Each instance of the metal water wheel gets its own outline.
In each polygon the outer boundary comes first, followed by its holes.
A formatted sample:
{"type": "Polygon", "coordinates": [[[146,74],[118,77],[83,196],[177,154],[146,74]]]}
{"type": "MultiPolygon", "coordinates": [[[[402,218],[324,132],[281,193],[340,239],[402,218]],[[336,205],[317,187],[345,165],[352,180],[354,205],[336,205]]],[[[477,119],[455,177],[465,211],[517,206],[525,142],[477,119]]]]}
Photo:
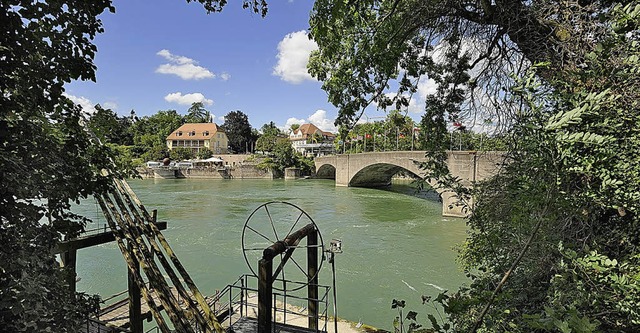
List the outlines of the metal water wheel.
{"type": "Polygon", "coordinates": [[[245,261],[252,273],[257,276],[257,261],[262,258],[263,250],[277,242],[282,242],[299,229],[311,223],[317,232],[317,245],[309,245],[306,238],[302,239],[298,244],[286,247],[293,250],[290,256],[284,253],[277,256],[273,259],[274,289],[281,291],[294,291],[305,287],[320,272],[324,259],[324,245],[322,237],[313,219],[302,209],[291,203],[279,201],[274,201],[260,205],[250,214],[245,223],[242,232],[242,248],[245,261]],[[311,247],[317,247],[317,262],[319,264],[316,273],[310,276],[307,272],[307,250],[311,247]]]}

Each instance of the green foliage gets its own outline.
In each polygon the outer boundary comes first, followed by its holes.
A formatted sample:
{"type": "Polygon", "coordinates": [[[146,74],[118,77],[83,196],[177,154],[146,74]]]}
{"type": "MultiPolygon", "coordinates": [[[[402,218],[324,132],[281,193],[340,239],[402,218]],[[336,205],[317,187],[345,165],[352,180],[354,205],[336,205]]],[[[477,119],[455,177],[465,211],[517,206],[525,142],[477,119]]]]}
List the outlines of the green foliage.
{"type": "Polygon", "coordinates": [[[170,152],[166,145],[156,145],[145,149],[144,153],[141,154],[141,159],[144,161],[159,161],[164,159],[170,157],[170,152]]]}
{"type": "Polygon", "coordinates": [[[277,127],[274,122],[267,123],[269,124],[264,124],[261,129],[262,135],[259,136],[256,142],[256,150],[263,152],[272,152],[279,138],[284,137],[284,134],[277,127]]]}
{"type": "Polygon", "coordinates": [[[266,158],[262,159],[258,165],[258,168],[265,170],[272,170],[277,177],[284,176],[284,170],[289,167],[299,167],[304,174],[309,174],[316,169],[312,159],[304,157],[293,149],[290,140],[287,138],[281,137],[277,138],[272,150],[266,158]]]}
{"type": "Polygon", "coordinates": [[[206,123],[210,122],[211,118],[210,112],[205,109],[203,102],[194,102],[188,110],[187,114],[184,118],[184,123],[206,123]]]}
{"type": "Polygon", "coordinates": [[[201,148],[196,155],[196,158],[201,159],[207,159],[213,156],[214,154],[213,150],[209,149],[201,148]]]}
{"type": "MultiPolygon", "coordinates": [[[[640,303],[638,284],[640,177],[640,87],[637,78],[640,71],[640,3],[636,1],[579,2],[570,5],[556,2],[464,2],[371,0],[353,1],[317,0],[310,21],[312,37],[320,47],[309,62],[310,72],[321,81],[330,101],[340,110],[337,123],[351,129],[371,101],[383,108],[395,104],[396,109],[404,108],[425,75],[436,82],[436,92],[426,97],[426,113],[422,123],[425,134],[436,138],[423,166],[442,188],[452,189],[473,209],[468,240],[462,247],[460,262],[473,282],[442,300],[448,321],[456,331],[469,332],[633,332],[640,331],[636,309],[640,303]],[[443,152],[447,141],[444,122],[462,119],[464,115],[480,120],[494,115],[508,131],[498,143],[505,144],[509,153],[499,175],[468,190],[448,173],[443,152]],[[390,100],[387,90],[397,88],[397,97],[390,100]]],[[[432,328],[438,330],[444,326],[432,321],[432,328]]],[[[469,141],[460,133],[460,146],[469,141]]]]}
{"type": "Polygon", "coordinates": [[[95,105],[96,112],[89,115],[88,127],[92,130],[103,143],[110,143],[127,146],[133,144],[133,136],[129,129],[131,125],[131,117],[120,117],[113,111],[109,109],[104,109],[99,105],[95,105]]]}
{"type": "Polygon", "coordinates": [[[441,312],[441,309],[447,309],[448,305],[448,296],[446,291],[433,300],[430,296],[422,295],[422,304],[426,307],[425,311],[431,328],[423,328],[423,327],[418,318],[419,313],[411,310],[406,313],[406,316],[403,316],[403,311],[407,303],[403,300],[393,299],[391,309],[398,309],[398,316],[395,317],[393,324],[395,332],[398,333],[426,332],[432,333],[439,332],[437,333],[455,332],[450,322],[441,323],[444,319],[441,312]],[[438,317],[433,314],[434,312],[438,317]]]}
{"type": "Polygon", "coordinates": [[[166,149],[166,138],[170,134],[184,123],[184,119],[174,110],[167,110],[163,111],[159,111],[153,115],[143,117],[134,122],[131,127],[134,143],[136,147],[136,153],[148,161],[158,160],[168,156],[168,153],[164,152],[166,149]]]}
{"type": "Polygon", "coordinates": [[[187,160],[195,158],[195,154],[193,150],[188,148],[179,147],[172,149],[169,153],[169,157],[173,160],[178,161],[187,160]]]}
{"type": "Polygon", "coordinates": [[[222,126],[228,138],[229,145],[234,152],[248,152],[247,149],[250,149],[255,141],[250,123],[249,123],[247,115],[237,109],[228,113],[225,117],[225,122],[222,126]]]}
{"type": "Polygon", "coordinates": [[[112,168],[113,152],[106,147],[95,145],[82,123],[86,123],[82,110],[63,95],[63,84],[72,80],[95,78],[93,59],[96,48],[90,41],[103,29],[97,16],[106,10],[114,11],[109,1],[98,1],[88,3],[73,1],[62,4],[57,1],[40,2],[26,1],[4,1],[0,6],[0,33],[3,37],[0,49],[0,165],[2,172],[0,186],[0,240],[4,249],[0,252],[0,326],[6,332],[76,332],[88,313],[98,308],[96,300],[85,295],[69,292],[65,271],[61,270],[53,255],[53,248],[63,235],[72,235],[82,229],[86,219],[70,212],[71,203],[104,190],[111,180],[98,172],[104,168],[112,168]]]}
{"type": "MultiPolygon", "coordinates": [[[[629,43],[625,37],[613,32],[599,57],[592,57],[587,61],[585,70],[568,71],[556,80],[546,80],[557,88],[548,94],[531,74],[515,90],[522,95],[528,106],[514,129],[515,146],[511,147],[510,160],[503,173],[478,189],[475,212],[469,222],[473,231],[462,252],[461,262],[470,270],[477,269],[470,289],[461,291],[455,296],[463,306],[452,318],[463,327],[473,326],[465,314],[478,312],[488,299],[487,289],[507,270],[523,246],[523,240],[534,231],[534,225],[541,221],[535,240],[484,318],[484,330],[520,332],[535,330],[571,332],[620,331],[636,331],[640,328],[637,307],[640,303],[638,264],[640,240],[638,211],[639,199],[637,186],[640,182],[640,162],[636,154],[640,138],[638,129],[640,123],[636,80],[631,75],[638,68],[617,60],[640,52],[638,43],[629,43]]],[[[628,13],[633,6],[615,10],[628,13]]]]}
{"type": "Polygon", "coordinates": [[[376,151],[387,151],[418,150],[422,148],[419,137],[418,132],[413,131],[415,125],[412,119],[398,110],[394,110],[388,114],[384,121],[376,121],[357,124],[350,128],[343,126],[340,127],[340,140],[346,145],[343,147],[336,147],[340,151],[344,150],[347,153],[369,152],[376,151]]]}

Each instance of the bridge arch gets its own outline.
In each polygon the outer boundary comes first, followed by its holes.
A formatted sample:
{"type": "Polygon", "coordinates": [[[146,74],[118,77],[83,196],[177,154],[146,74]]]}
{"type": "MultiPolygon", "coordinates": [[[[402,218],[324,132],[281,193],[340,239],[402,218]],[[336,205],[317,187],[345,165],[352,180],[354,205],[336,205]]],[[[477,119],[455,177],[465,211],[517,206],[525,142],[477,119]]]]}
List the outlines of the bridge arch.
{"type": "MultiPolygon", "coordinates": [[[[391,152],[376,152],[342,155],[336,155],[316,157],[315,162],[318,178],[334,178],[337,186],[378,187],[390,184],[392,176],[402,169],[419,177],[424,177],[424,171],[419,169],[419,163],[425,161],[425,151],[393,151],[391,152]]],[[[505,155],[501,152],[449,151],[447,155],[447,164],[452,175],[459,178],[462,182],[470,185],[475,182],[495,175],[503,164],[505,155]]],[[[430,182],[443,199],[443,216],[466,216],[467,212],[463,211],[455,205],[458,200],[453,193],[438,189],[430,182]]]]}
{"type": "Polygon", "coordinates": [[[323,164],[317,167],[316,174],[316,178],[325,179],[336,179],[336,166],[329,163],[325,164],[323,164]]]}
{"type": "Polygon", "coordinates": [[[382,187],[390,185],[392,177],[402,171],[403,171],[413,178],[418,179],[423,179],[423,171],[418,170],[417,165],[415,168],[411,168],[393,163],[385,163],[381,162],[368,165],[355,172],[349,181],[348,186],[361,187],[382,187]]]}

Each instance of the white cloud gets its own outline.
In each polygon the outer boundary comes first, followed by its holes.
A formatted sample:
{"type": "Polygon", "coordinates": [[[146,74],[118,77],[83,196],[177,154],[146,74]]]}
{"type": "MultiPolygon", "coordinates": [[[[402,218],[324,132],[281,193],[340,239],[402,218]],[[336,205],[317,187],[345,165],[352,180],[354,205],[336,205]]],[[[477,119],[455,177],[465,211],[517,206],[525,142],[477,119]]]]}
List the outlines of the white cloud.
{"type": "Polygon", "coordinates": [[[102,106],[106,109],[110,109],[114,111],[118,109],[118,104],[115,102],[109,101],[102,104],[102,106]]]}
{"type": "Polygon", "coordinates": [[[419,95],[420,99],[424,101],[428,95],[435,94],[437,88],[437,84],[434,80],[429,78],[425,76],[423,76],[419,79],[418,84],[417,91],[419,95]]]}
{"type": "Polygon", "coordinates": [[[201,102],[204,104],[209,106],[213,104],[213,100],[205,98],[204,94],[198,93],[183,94],[180,92],[176,92],[174,93],[170,93],[163,98],[168,102],[175,103],[183,105],[190,105],[196,102],[201,102]]]}
{"type": "Polygon", "coordinates": [[[231,75],[225,72],[224,71],[221,75],[220,73],[220,78],[224,81],[226,81],[230,79],[231,77],[231,75]]]}
{"type": "Polygon", "coordinates": [[[273,75],[279,76],[283,80],[290,83],[298,84],[306,80],[312,81],[316,80],[306,71],[310,53],[318,48],[317,44],[308,38],[306,31],[298,31],[286,35],[278,45],[278,54],[277,56],[278,62],[274,68],[273,75]]]}
{"type": "Polygon", "coordinates": [[[313,114],[308,118],[309,122],[313,124],[322,130],[335,133],[338,129],[334,124],[335,119],[331,119],[327,118],[327,111],[319,109],[313,114]]]}
{"type": "Polygon", "coordinates": [[[156,54],[168,60],[169,63],[160,65],[156,70],[156,73],[167,74],[174,74],[185,80],[198,80],[208,78],[214,78],[215,74],[203,67],[197,65],[197,61],[187,57],[171,54],[169,50],[163,49],[156,54]]]}
{"type": "Polygon", "coordinates": [[[334,124],[335,119],[327,118],[327,111],[319,109],[316,111],[306,119],[300,119],[292,117],[287,119],[286,123],[284,127],[279,128],[287,133],[288,133],[290,129],[291,125],[296,124],[303,125],[301,124],[310,123],[314,125],[320,129],[324,131],[335,133],[339,130],[337,128],[334,124]]]}
{"type": "Polygon", "coordinates": [[[87,98],[82,96],[76,96],[65,93],[63,95],[70,99],[73,103],[78,104],[82,107],[83,111],[88,114],[92,114],[96,112],[95,105],[97,105],[87,98]]]}
{"type": "Polygon", "coordinates": [[[279,129],[283,130],[286,133],[288,133],[291,127],[291,125],[296,124],[301,125],[307,122],[305,119],[299,119],[293,117],[289,118],[288,118],[284,127],[279,129]]]}

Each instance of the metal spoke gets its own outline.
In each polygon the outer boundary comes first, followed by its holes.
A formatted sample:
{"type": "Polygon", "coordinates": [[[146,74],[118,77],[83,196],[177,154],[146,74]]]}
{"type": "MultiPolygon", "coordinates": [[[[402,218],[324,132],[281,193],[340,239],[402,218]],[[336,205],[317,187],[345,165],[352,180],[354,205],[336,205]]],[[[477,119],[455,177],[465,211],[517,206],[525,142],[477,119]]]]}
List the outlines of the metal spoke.
{"type": "MultiPolygon", "coordinates": [[[[272,262],[273,266],[272,277],[274,281],[273,288],[280,291],[287,290],[293,291],[298,290],[308,284],[316,275],[306,271],[306,263],[308,251],[318,252],[324,248],[322,238],[313,219],[305,212],[295,205],[285,202],[274,201],[258,206],[251,214],[245,223],[242,239],[242,248],[245,261],[253,274],[258,275],[254,268],[254,259],[259,253],[272,244],[286,240],[299,229],[298,225],[307,224],[313,224],[313,232],[317,233],[317,244],[310,245],[300,239],[296,242],[288,241],[290,245],[283,244],[287,248],[274,257],[272,262]],[[291,278],[295,280],[300,280],[301,286],[291,283],[286,279],[291,278]],[[258,236],[248,236],[247,230],[250,230],[258,236]],[[293,222],[287,227],[284,222],[293,222]],[[295,271],[300,269],[302,276],[295,271]],[[281,279],[281,283],[274,282],[281,279]],[[293,211],[287,209],[294,207],[293,211]],[[268,234],[273,231],[273,236],[268,234]],[[298,268],[289,267],[294,265],[298,268]],[[268,220],[265,221],[265,215],[268,220]],[[265,224],[269,223],[270,227],[265,224]]],[[[319,271],[324,260],[318,258],[317,269],[319,271]]]]}
{"type": "Polygon", "coordinates": [[[270,239],[269,238],[258,231],[252,228],[251,226],[247,225],[246,224],[246,228],[247,228],[257,234],[262,237],[268,241],[272,244],[275,243],[275,242],[270,239]]]}
{"type": "Polygon", "coordinates": [[[264,251],[265,248],[264,247],[262,248],[245,248],[244,251],[264,251]]]}
{"type": "Polygon", "coordinates": [[[278,241],[281,240],[278,236],[276,229],[274,225],[272,217],[270,213],[267,205],[264,206],[264,207],[267,214],[269,218],[270,223],[275,236],[278,241]]]}
{"type": "Polygon", "coordinates": [[[301,218],[304,214],[304,212],[301,212],[300,214],[293,225],[292,225],[285,238],[285,239],[288,238],[291,233],[294,229],[296,225],[297,225],[301,218]]]}
{"type": "Polygon", "coordinates": [[[294,258],[291,258],[291,260],[300,270],[307,278],[308,279],[310,279],[311,278],[297,262],[294,258]]]}
{"type": "Polygon", "coordinates": [[[323,246],[319,244],[317,245],[312,245],[296,246],[289,246],[286,248],[295,248],[293,249],[302,248],[320,248],[323,246]]]}

